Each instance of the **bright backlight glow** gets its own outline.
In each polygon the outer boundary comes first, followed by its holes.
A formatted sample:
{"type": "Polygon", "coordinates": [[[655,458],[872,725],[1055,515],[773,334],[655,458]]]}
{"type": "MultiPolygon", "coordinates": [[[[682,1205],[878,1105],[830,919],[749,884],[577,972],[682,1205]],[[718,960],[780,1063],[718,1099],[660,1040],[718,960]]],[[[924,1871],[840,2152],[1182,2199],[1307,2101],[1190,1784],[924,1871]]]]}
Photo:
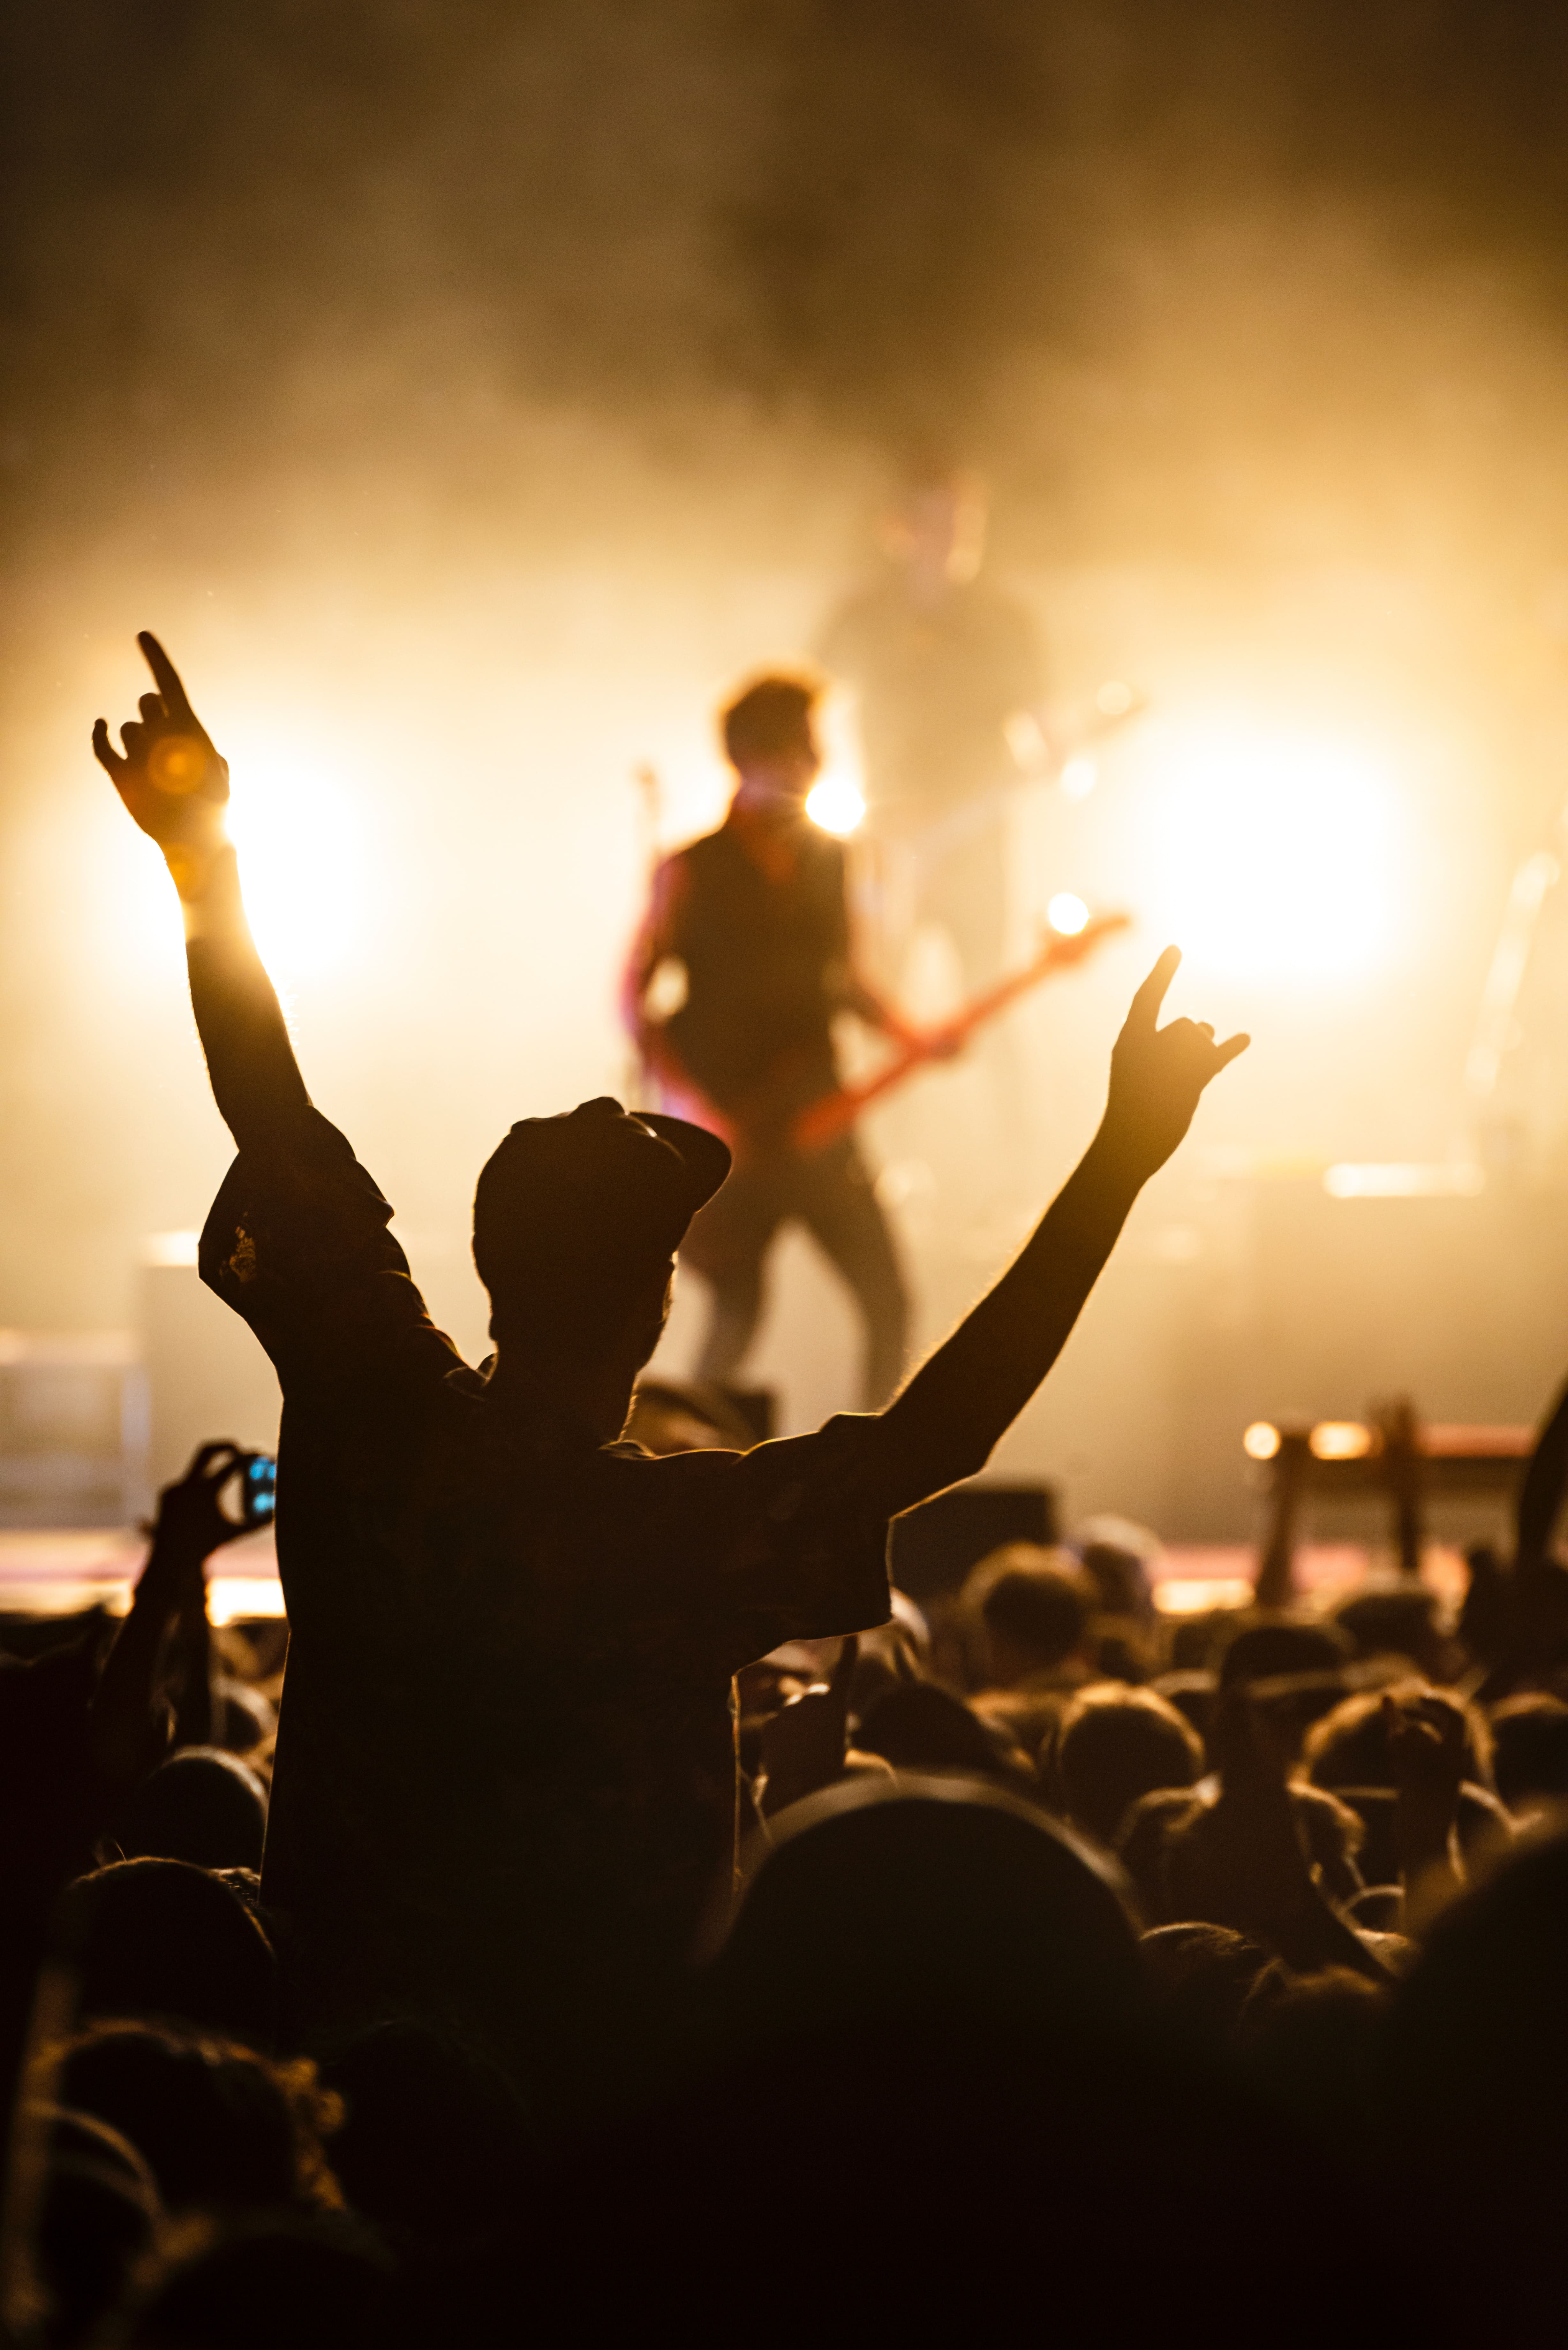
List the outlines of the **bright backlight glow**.
{"type": "Polygon", "coordinates": [[[864,818],[867,807],[861,793],[846,775],[826,773],[806,797],[805,807],[808,817],[822,829],[841,838],[853,833],[864,818]]]}
{"type": "Polygon", "coordinates": [[[1068,936],[1076,935],[1084,930],[1089,919],[1088,908],[1083,899],[1071,893],[1060,892],[1051,898],[1047,909],[1047,919],[1052,929],[1061,935],[1068,936]]]}
{"type": "Polygon", "coordinates": [[[1335,979],[1364,975],[1385,960],[1395,942],[1393,802],[1388,781],[1376,762],[1353,746],[1241,724],[1194,723],[1168,731],[1156,748],[1154,846],[1163,883],[1159,928],[1182,943],[1190,966],[1251,978],[1335,979]]]}
{"type": "Polygon", "coordinates": [[[282,985],[339,966],[358,944],[361,849],[351,808],[307,735],[298,743],[226,743],[233,779],[228,827],[238,852],[246,906],[259,951],[275,983],[282,985]]]}

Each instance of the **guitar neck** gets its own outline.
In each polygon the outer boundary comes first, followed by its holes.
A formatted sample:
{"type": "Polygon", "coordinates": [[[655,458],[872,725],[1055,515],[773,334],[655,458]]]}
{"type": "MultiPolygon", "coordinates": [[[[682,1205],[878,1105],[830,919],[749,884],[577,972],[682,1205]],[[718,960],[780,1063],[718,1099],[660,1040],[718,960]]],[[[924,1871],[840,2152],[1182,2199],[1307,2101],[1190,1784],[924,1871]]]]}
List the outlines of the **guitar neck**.
{"type": "Polygon", "coordinates": [[[847,1129],[869,1105],[925,1066],[947,1055],[1012,1003],[1054,972],[1077,965],[1106,937],[1129,926],[1129,917],[1119,914],[1095,918],[1077,935],[1053,938],[1031,962],[971,998],[952,1019],[929,1037],[903,1045],[879,1071],[857,1086],[841,1087],[809,1105],[792,1123],[791,1140],[798,1149],[818,1149],[847,1129]]]}

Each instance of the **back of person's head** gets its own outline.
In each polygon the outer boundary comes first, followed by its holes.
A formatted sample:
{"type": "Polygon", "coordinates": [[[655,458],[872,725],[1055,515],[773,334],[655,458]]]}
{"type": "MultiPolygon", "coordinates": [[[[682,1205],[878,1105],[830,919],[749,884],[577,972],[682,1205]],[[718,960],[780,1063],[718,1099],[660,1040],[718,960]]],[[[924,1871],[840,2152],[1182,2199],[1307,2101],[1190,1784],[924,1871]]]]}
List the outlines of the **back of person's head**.
{"type": "MultiPolygon", "coordinates": [[[[94,2116],[57,2106],[31,2106],[21,2114],[17,2146],[25,2135],[42,2168],[30,2231],[28,2298],[45,2305],[48,2343],[67,2345],[85,2339],[119,2302],[133,2266],[148,2254],[162,2215],[153,2175],[141,2155],[124,2136],[94,2116]]],[[[22,2281],[13,2272],[7,2292],[14,2303],[22,2281]]]]}
{"type": "Polygon", "coordinates": [[[1401,1586],[1356,1593],[1334,1608],[1333,1620],[1350,1638],[1356,1657],[1364,1659],[1385,1656],[1407,1658],[1416,1669],[1428,1675],[1438,1671],[1446,1660],[1447,1645],[1440,1627],[1437,1596],[1423,1586],[1401,1586]]]}
{"type": "Polygon", "coordinates": [[[1016,1543],[981,1561],[967,1581],[966,1595],[977,1607],[992,1680],[1002,1686],[1063,1666],[1083,1645],[1095,1599],[1094,1586],[1070,1553],[1016,1543]]]}
{"type": "Polygon", "coordinates": [[[242,2211],[270,2207],[335,2208],[341,2199],[324,2150],[323,2137],[339,2120],[338,2103],[318,2087],[314,2066],[306,2059],[278,2065],[236,2042],[175,2027],[127,2022],[91,2025],[66,2045],[59,2065],[58,2094],[72,2108],[92,2115],[124,2137],[148,2162],[165,2209],[242,2211]]]}
{"type": "Polygon", "coordinates": [[[1133,1522],[1109,1514],[1091,1518],[1076,1529],[1075,1538],[1084,1568],[1096,1588],[1098,1611],[1110,1616],[1147,1619],[1153,1611],[1153,1586],[1164,1551],[1157,1534],[1133,1522]]]}
{"type": "Polygon", "coordinates": [[[1052,2040],[1122,2025],[1142,2008],[1142,1980],[1134,1936],[1114,1869],[1026,1804],[983,1782],[912,1777],[846,1781],[778,1814],[771,1824],[773,1840],[747,1886],[717,1968],[725,1996],[755,2033],[777,2037],[849,2030],[899,2015],[937,2023],[957,2018],[1052,2040]]]}
{"type": "Polygon", "coordinates": [[[1366,2148],[1374,2130],[1375,2065],[1387,2001],[1387,1990],[1349,1968],[1333,1967],[1296,1977],[1277,1961],[1259,1976],[1238,2023],[1237,2041],[1250,2079],[1281,2112],[1345,2158],[1356,2156],[1366,2148]]]}
{"type": "Polygon", "coordinates": [[[1397,1783],[1385,1701],[1391,1699],[1396,1705],[1443,1709],[1462,1717],[1465,1733],[1464,1779],[1486,1790],[1491,1786],[1491,1738],[1484,1715],[1449,1690],[1436,1690],[1416,1679],[1382,1690],[1366,1690],[1347,1698],[1313,1724],[1304,1740],[1303,1753],[1305,1774],[1320,1789],[1396,1787],[1397,1783]]]}
{"type": "MultiPolygon", "coordinates": [[[[959,1697],[932,1682],[901,1679],[875,1696],[862,1718],[854,1742],[860,1751],[879,1756],[898,1770],[953,1770],[989,1773],[1008,1766],[1015,1755],[1015,1742],[1005,1728],[986,1721],[959,1697]]],[[[1019,1752],[1016,1759],[1026,1765],[1028,1760],[1019,1752]]]]}
{"type": "Polygon", "coordinates": [[[260,1868],[267,1813],[267,1792],[258,1774],[232,1754],[210,1746],[182,1749],[155,1770],[136,1792],[116,1825],[116,1840],[126,1858],[147,1856],[182,1860],[203,1869],[260,1868]]]}
{"type": "Polygon", "coordinates": [[[1568,1800],[1568,1704],[1558,1697],[1537,1691],[1509,1698],[1490,1709],[1489,1719],[1493,1741],[1493,1763],[1498,1794],[1511,1813],[1521,1813],[1568,1800]]]}
{"type": "Polygon", "coordinates": [[[324,2080],[342,2099],[346,2116],[332,2143],[333,2167],[352,2206],[400,2242],[429,2245],[481,2235],[505,2227],[525,2207],[535,2180],[535,2146],[525,2116],[504,2083],[464,2051],[421,2023],[389,2021],[359,2036],[324,2065],[324,2080]]]}
{"type": "Polygon", "coordinates": [[[163,2256],[146,2275],[111,2340],[119,2350],[347,2350],[347,2345],[375,2345],[394,2339],[397,2305],[394,2266],[386,2251],[362,2227],[342,2216],[299,2217],[275,2215],[220,2227],[196,2221],[173,2235],[163,2256]]]}
{"type": "Polygon", "coordinates": [[[270,2048],[275,2028],[277,1991],[275,1958],[265,1930],[235,1890],[213,1875],[182,1860],[139,1858],[115,1863],[76,1881],[60,1905],[61,1942],[78,1981],[78,2012],[83,2017],[161,2017],[194,2024],[263,2049],[270,2048]]]}
{"type": "Polygon", "coordinates": [[[1329,1671],[1348,1663],[1353,1652],[1349,1636],[1327,1619],[1261,1613],[1247,1616],[1225,1642],[1219,1663],[1220,1688],[1226,1690],[1239,1683],[1289,1675],[1329,1671]]]}
{"type": "Polygon", "coordinates": [[[600,1096],[563,1115],[515,1122],[479,1174],[473,1207],[473,1256],[493,1306],[492,1330],[497,1337],[550,1358],[597,1357],[608,1344],[626,1347],[628,1376],[647,1359],[661,1330],[674,1255],[694,1212],[722,1184],[731,1167],[727,1146],[701,1127],[657,1113],[628,1115],[614,1098],[600,1096]]]}
{"type": "Polygon", "coordinates": [[[1180,2038],[1214,2051],[1229,2048],[1251,1992],[1272,1959],[1267,1946],[1229,1928],[1201,1922],[1179,1921],[1155,1927],[1142,1935],[1139,1949],[1158,2015],[1180,2038]]]}
{"type": "Polygon", "coordinates": [[[1195,1731],[1176,1708],[1149,1690],[1106,1682],[1080,1691],[1067,1703],[1055,1736],[1052,1773],[1055,1790],[1071,1822],[1109,1847],[1132,1804],[1157,1788],[1188,1788],[1203,1773],[1203,1748],[1195,1731]]]}
{"type": "Polygon", "coordinates": [[[804,676],[765,675],[750,683],[724,707],[720,721],[724,751],[731,765],[739,771],[799,754],[815,754],[814,714],[822,691],[818,683],[804,676]]]}

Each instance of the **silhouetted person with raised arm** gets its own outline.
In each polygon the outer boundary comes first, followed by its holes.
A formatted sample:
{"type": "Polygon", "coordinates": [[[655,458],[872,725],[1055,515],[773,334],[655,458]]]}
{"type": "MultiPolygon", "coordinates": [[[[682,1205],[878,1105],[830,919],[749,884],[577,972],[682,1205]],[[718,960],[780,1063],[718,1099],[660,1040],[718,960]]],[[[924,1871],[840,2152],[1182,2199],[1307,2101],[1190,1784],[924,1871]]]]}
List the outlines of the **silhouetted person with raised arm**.
{"type": "Polygon", "coordinates": [[[404,2006],[453,2022],[504,2055],[547,2105],[568,2106],[639,2025],[638,1994],[673,1976],[732,1829],[732,1674],[785,1638],[850,1633],[888,1617],[887,1520],[980,1467],[1054,1361],[1142,1184],[1181,1140],[1207,1081],[1246,1045],[1185,1020],[1156,1026],[1178,955],[1168,949],[1139,992],[1113,1055],[1108,1108],[1088,1153],[1013,1264],[885,1411],[741,1454],[714,1451],[657,1459],[617,1442],[667,1310],[674,1248],[729,1164],[722,1144],[676,1119],[629,1118],[606,1098],[513,1128],[479,1177],[474,1254],[493,1303],[493,1358],[476,1374],[430,1321],[375,1184],[307,1097],[272,986],[252,942],[223,819],[228,775],[156,639],[140,639],[157,682],[115,752],[100,720],[93,744],[134,819],[161,847],[183,904],[192,1003],[217,1102],[239,1148],[202,1235],[202,1274],[266,1345],[284,1387],[276,1543],[293,1636],[264,1870],[264,1896],[280,1913],[306,2020],[317,2030],[404,2006]]]}

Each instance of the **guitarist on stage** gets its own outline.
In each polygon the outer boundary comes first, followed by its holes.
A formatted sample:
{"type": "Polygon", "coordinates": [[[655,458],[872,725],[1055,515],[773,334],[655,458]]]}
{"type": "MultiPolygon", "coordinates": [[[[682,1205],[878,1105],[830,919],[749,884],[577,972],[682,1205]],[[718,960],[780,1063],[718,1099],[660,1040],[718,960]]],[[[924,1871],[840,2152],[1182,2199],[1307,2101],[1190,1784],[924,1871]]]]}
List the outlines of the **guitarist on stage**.
{"type": "Polygon", "coordinates": [[[668,1104],[726,1136],[736,1160],[730,1179],[691,1224],[680,1255],[712,1288],[712,1311],[698,1375],[719,1384],[735,1381],[763,1309],[765,1258],[782,1225],[800,1221],[852,1290],[865,1328],[863,1404],[873,1410],[888,1400],[903,1369],[908,1307],[896,1247],[852,1131],[809,1153],[794,1148],[788,1128],[801,1109],[839,1086],[831,1023],[846,1011],[902,1044],[912,1035],[854,970],[841,846],[807,819],[804,804],[822,764],[813,722],[818,687],[793,677],[763,676],[723,711],[722,737],[737,785],[723,825],[661,862],[626,977],[627,1018],[668,1104]],[[649,1008],[655,976],[674,964],[684,973],[685,1000],[662,1021],[649,1008]]]}

